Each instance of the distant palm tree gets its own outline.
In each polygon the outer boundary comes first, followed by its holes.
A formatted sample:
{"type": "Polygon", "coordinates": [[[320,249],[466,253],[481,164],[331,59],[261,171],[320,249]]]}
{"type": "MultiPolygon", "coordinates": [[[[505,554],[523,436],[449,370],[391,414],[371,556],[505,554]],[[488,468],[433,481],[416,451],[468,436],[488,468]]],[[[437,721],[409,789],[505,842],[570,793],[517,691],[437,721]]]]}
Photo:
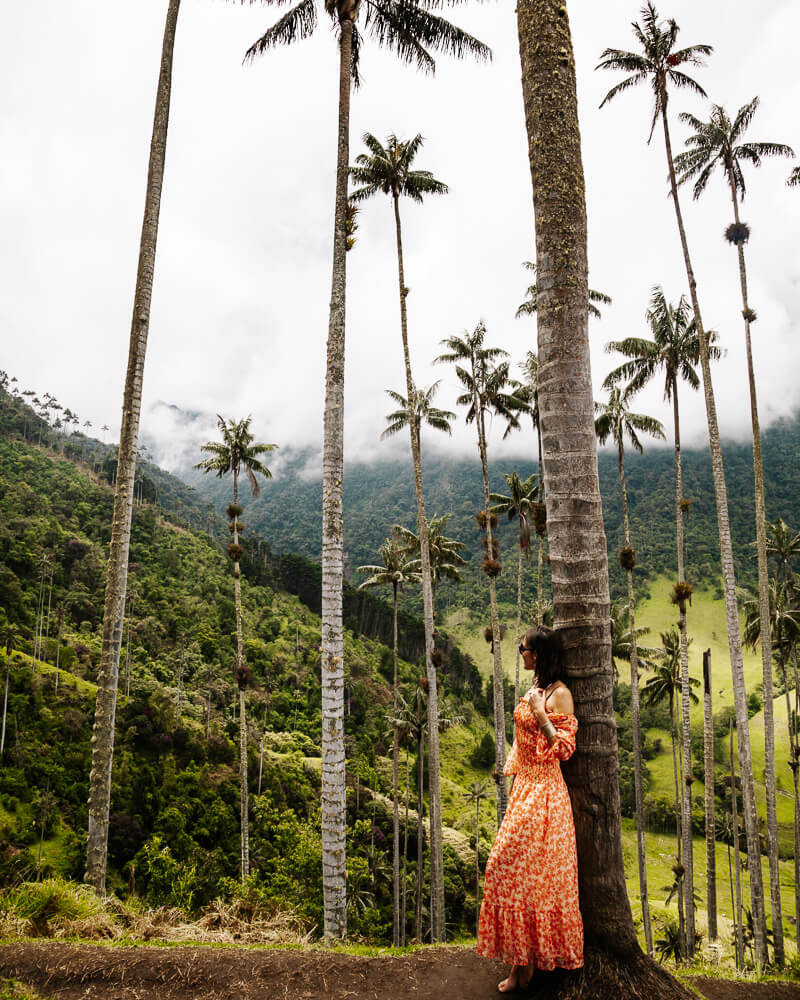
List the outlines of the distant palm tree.
{"type": "Polygon", "coordinates": [[[793,169],[787,181],[787,186],[800,186],[800,166],[793,169]]]}
{"type": "Polygon", "coordinates": [[[744,200],[746,189],[743,166],[746,162],[757,168],[766,157],[795,155],[788,145],[770,142],[744,142],[744,136],[759,106],[757,97],[740,109],[732,121],[721,106],[713,104],[709,121],[705,122],[688,113],[681,113],[680,119],[695,131],[686,139],[687,151],[674,158],[679,185],[694,178],[693,197],[698,200],[714,171],[718,166],[730,191],[735,222],[726,230],[726,239],[737,248],[750,398],[753,448],[758,586],[763,639],[761,648],[764,698],[765,780],[768,849],[770,868],[771,905],[775,930],[775,957],[780,968],[784,963],[784,948],[782,927],[776,795],[772,662],[771,641],[767,624],[769,617],[769,579],[766,550],[766,521],[762,448],[750,329],[756,315],[749,303],[744,247],[749,237],[749,227],[740,220],[739,199],[744,200]]]}
{"type": "Polygon", "coordinates": [[[480,812],[480,802],[487,797],[486,782],[474,782],[470,790],[462,795],[469,804],[475,804],[475,850],[476,872],[476,935],[478,930],[480,910],[480,841],[479,834],[480,812]]]}
{"type": "Polygon", "coordinates": [[[143,221],[142,225],[124,394],[109,554],[106,576],[102,642],[92,742],[92,763],[89,784],[87,852],[85,880],[100,894],[105,894],[108,832],[118,679],[131,526],[144,364],[148,334],[168,130],[174,45],[180,0],[169,0],[167,11],[155,108],[143,221]]]}
{"type": "Polygon", "coordinates": [[[223,440],[207,442],[200,450],[210,455],[194,467],[206,473],[213,472],[220,478],[229,473],[233,475],[233,502],[227,509],[233,541],[226,551],[233,564],[236,628],[236,659],[234,675],[239,690],[240,774],[241,846],[240,870],[243,884],[249,874],[248,792],[246,691],[250,677],[250,671],[244,660],[241,590],[240,581],[240,560],[244,550],[239,543],[239,536],[244,527],[239,518],[243,511],[238,499],[238,483],[240,472],[246,475],[253,496],[258,496],[260,489],[256,475],[271,479],[271,472],[260,460],[259,456],[270,453],[279,446],[273,444],[253,443],[253,435],[250,430],[251,416],[241,420],[227,420],[218,414],[218,427],[223,440]]]}
{"type": "Polygon", "coordinates": [[[518,413],[526,407],[525,401],[513,394],[516,385],[510,381],[508,355],[503,349],[485,346],[486,327],[482,320],[471,333],[465,331],[462,337],[452,336],[441,341],[446,351],[435,359],[436,363],[454,363],[457,377],[466,391],[457,398],[457,404],[467,406],[466,422],[475,422],[483,475],[484,499],[481,525],[486,531],[486,558],[482,565],[489,581],[493,660],[494,719],[496,752],[498,825],[502,820],[507,804],[507,785],[503,772],[505,761],[505,722],[501,641],[496,592],[496,578],[501,569],[493,531],[490,497],[487,449],[486,414],[492,412],[506,421],[505,437],[514,429],[520,429],[518,413]]]}
{"type": "MultiPolygon", "coordinates": [[[[437,620],[436,605],[436,591],[440,579],[448,579],[457,582],[461,580],[460,570],[468,564],[461,554],[467,545],[444,534],[445,530],[452,514],[448,513],[443,515],[434,516],[427,524],[430,554],[430,566],[434,614],[434,620],[437,620]]],[[[419,536],[411,530],[401,525],[393,525],[392,530],[397,533],[408,554],[412,559],[411,567],[421,570],[419,558],[419,536]]]]}
{"type": "Polygon", "coordinates": [[[518,646],[521,641],[522,583],[523,557],[528,555],[530,547],[532,526],[534,519],[534,507],[539,497],[539,479],[535,473],[522,482],[515,470],[511,475],[503,474],[509,490],[508,495],[490,493],[491,512],[498,515],[507,514],[509,521],[517,517],[519,529],[519,551],[517,589],[517,614],[515,636],[517,647],[515,670],[515,686],[514,705],[518,704],[520,697],[520,656],[518,646]]]}
{"type": "MultiPolygon", "coordinates": [[[[444,899],[443,844],[439,818],[441,814],[440,768],[438,712],[438,697],[436,691],[436,666],[434,662],[435,593],[432,587],[430,565],[431,559],[421,466],[421,429],[423,422],[436,429],[451,434],[451,422],[456,414],[433,407],[433,399],[438,389],[438,380],[426,389],[417,389],[413,383],[408,344],[404,289],[401,288],[401,328],[406,372],[407,398],[392,390],[386,392],[400,408],[387,416],[387,426],[381,437],[391,436],[409,427],[417,509],[419,573],[422,586],[426,657],[426,673],[429,685],[434,692],[427,702],[430,721],[428,732],[431,745],[429,749],[429,781],[431,789],[433,934],[434,940],[441,940],[444,933],[444,899]]],[[[400,262],[402,287],[402,250],[398,231],[398,258],[400,262]]]]}
{"type": "Polygon", "coordinates": [[[22,641],[22,635],[16,625],[5,620],[0,625],[0,645],[5,651],[5,678],[3,704],[2,727],[0,734],[0,759],[4,753],[7,715],[9,681],[12,652],[19,647],[22,641]]]}
{"type": "MultiPolygon", "coordinates": [[[[678,900],[679,925],[683,941],[687,933],[685,912],[691,909],[691,896],[687,896],[684,908],[685,880],[685,868],[683,860],[683,826],[681,785],[685,783],[679,780],[678,751],[680,741],[675,709],[676,696],[682,694],[684,686],[681,666],[683,642],[680,632],[673,626],[670,630],[661,633],[663,650],[652,675],[645,684],[642,694],[643,704],[654,706],[667,701],[670,717],[676,818],[678,900]]],[[[689,700],[696,705],[700,699],[691,689],[700,683],[696,678],[689,678],[689,700]]]]}
{"type": "MultiPolygon", "coordinates": [[[[357,572],[369,575],[360,585],[359,590],[380,586],[391,586],[393,597],[393,687],[394,715],[398,714],[397,700],[398,696],[398,594],[407,583],[419,582],[420,577],[418,572],[410,568],[410,561],[404,552],[396,533],[392,531],[392,536],[384,541],[378,552],[383,564],[359,566],[357,572]]],[[[400,926],[399,809],[398,796],[399,774],[399,747],[400,741],[398,727],[395,724],[393,734],[393,946],[400,946],[400,926]]]]}
{"type": "MultiPolygon", "coordinates": [[[[677,566],[677,581],[674,592],[679,608],[680,651],[682,687],[681,704],[685,771],[689,775],[691,764],[689,697],[688,642],[686,600],[691,591],[685,579],[683,515],[689,504],[683,494],[680,417],[678,386],[681,380],[695,390],[701,385],[696,370],[700,357],[700,340],[686,300],[682,296],[677,306],[668,305],[662,288],[654,286],[646,318],[653,339],[633,337],[607,343],[606,351],[620,353],[630,359],[607,376],[603,387],[610,390],[627,380],[626,394],[635,394],[661,372],[664,376],[664,399],[672,402],[675,464],[675,499],[677,566]]],[[[681,827],[683,832],[687,882],[691,888],[693,881],[693,843],[691,837],[691,801],[688,787],[684,787],[681,827]]],[[[708,350],[715,359],[720,355],[719,349],[712,343],[708,350]]],[[[684,899],[679,895],[679,908],[684,899]]]]}
{"type": "Polygon", "coordinates": [[[520,364],[524,378],[521,387],[515,390],[517,396],[522,397],[527,405],[527,411],[531,418],[537,439],[538,449],[538,473],[539,493],[534,510],[534,526],[537,536],[537,579],[536,624],[543,624],[542,611],[546,603],[543,598],[543,540],[546,533],[546,514],[541,421],[539,405],[539,366],[537,354],[532,350],[527,352],[525,360],[520,364]]]}
{"type": "MultiPolygon", "coordinates": [[[[711,54],[712,46],[700,44],[678,49],[676,45],[679,29],[674,19],[661,21],[652,0],[648,0],[642,11],[642,24],[634,23],[633,30],[640,49],[639,53],[607,48],[602,54],[599,68],[630,73],[607,93],[601,106],[622,92],[644,81],[650,81],[654,95],[653,112],[648,143],[660,118],[662,123],[671,194],[680,239],[693,313],[700,344],[700,356],[717,511],[728,640],[736,711],[748,852],[751,869],[751,899],[756,930],[755,942],[756,964],[766,965],[766,919],[760,861],[760,845],[748,722],[741,638],[739,630],[735,574],[726,485],[710,360],[710,337],[703,324],[692,263],[681,210],[667,114],[669,88],[688,89],[705,98],[704,88],[679,67],[703,66],[703,57],[711,54]]],[[[690,956],[694,951],[694,914],[688,905],[687,938],[690,956]]],[[[691,900],[692,859],[689,855],[687,862],[688,899],[691,900]]]]}
{"type": "Polygon", "coordinates": [[[595,403],[596,417],[595,424],[596,434],[601,445],[611,438],[617,446],[617,450],[623,513],[624,547],[620,553],[620,563],[626,572],[628,592],[628,611],[630,634],[630,663],[635,802],[637,833],[639,878],[646,946],[649,955],[653,955],[653,942],[647,888],[646,852],[644,836],[644,813],[642,779],[642,758],[639,695],[639,663],[636,645],[635,604],[633,577],[635,554],[631,542],[627,491],[624,462],[624,442],[626,437],[634,449],[640,453],[644,450],[638,434],[646,433],[661,440],[665,437],[661,422],[646,415],[631,412],[628,404],[629,394],[614,386],[610,391],[607,403],[595,403]]]}
{"type": "MultiPolygon", "coordinates": [[[[535,281],[525,290],[526,298],[518,307],[515,315],[518,319],[523,316],[535,315],[538,310],[538,294],[537,285],[535,281]]],[[[599,319],[603,317],[599,305],[610,305],[612,301],[611,297],[604,293],[589,288],[589,302],[588,311],[590,316],[599,319]]],[[[536,263],[529,261],[524,261],[521,266],[535,275],[536,271],[536,263]]]]}
{"type": "MultiPolygon", "coordinates": [[[[379,45],[389,48],[402,60],[432,74],[436,67],[432,52],[443,52],[459,58],[469,54],[482,61],[491,58],[491,51],[483,43],[431,10],[442,4],[426,0],[299,0],[246,51],[245,60],[250,61],[276,46],[303,40],[313,35],[319,20],[318,7],[330,18],[339,44],[339,103],[332,274],[327,353],[323,443],[322,645],[323,709],[322,825],[323,847],[324,938],[343,938],[346,933],[346,844],[345,755],[343,721],[343,632],[341,599],[343,575],[343,515],[342,511],[346,268],[348,236],[348,196],[351,81],[358,86],[362,35],[356,24],[362,15],[362,27],[379,45]]],[[[436,914],[434,940],[439,941],[444,932],[444,913],[436,914]]],[[[443,912],[443,884],[436,900],[443,912]]],[[[286,0],[262,0],[280,7],[286,0]]]]}

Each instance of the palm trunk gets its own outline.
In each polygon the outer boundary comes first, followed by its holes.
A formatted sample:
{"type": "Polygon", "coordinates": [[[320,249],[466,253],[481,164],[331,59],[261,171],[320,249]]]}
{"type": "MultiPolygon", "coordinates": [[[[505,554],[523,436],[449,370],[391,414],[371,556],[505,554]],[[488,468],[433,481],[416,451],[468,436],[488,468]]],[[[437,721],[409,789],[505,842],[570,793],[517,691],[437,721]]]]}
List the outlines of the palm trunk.
{"type": "Polygon", "coordinates": [[[406,772],[405,803],[405,813],[403,847],[402,888],[401,933],[401,946],[405,947],[406,941],[407,899],[407,877],[408,843],[409,806],[410,786],[410,767],[408,746],[406,743],[406,772]]]}
{"type": "Polygon", "coordinates": [[[399,731],[397,723],[398,705],[398,588],[397,581],[393,581],[393,705],[395,722],[393,729],[392,781],[393,795],[393,944],[396,948],[400,943],[400,891],[399,858],[399,807],[398,796],[399,774],[399,731]]]}
{"type": "Polygon", "coordinates": [[[732,719],[730,725],[730,768],[732,808],[736,895],[736,903],[734,920],[735,928],[735,944],[738,969],[744,967],[744,953],[742,915],[743,911],[742,902],[740,847],[738,811],[738,796],[734,749],[733,726],[732,719]]]}
{"type": "MultiPolygon", "coordinates": [[[[493,684],[495,751],[495,769],[497,773],[497,823],[499,827],[504,817],[508,799],[507,781],[503,772],[505,764],[505,741],[504,677],[503,673],[501,639],[497,601],[495,576],[489,576],[490,616],[492,636],[493,684]]],[[[478,374],[473,359],[473,402],[483,476],[484,508],[486,520],[487,559],[494,560],[494,540],[491,522],[488,466],[484,412],[479,399],[477,386],[478,374]]]]}
{"type": "MultiPolygon", "coordinates": [[[[680,600],[679,608],[681,708],[683,758],[682,767],[686,781],[681,783],[681,819],[680,828],[683,841],[683,885],[686,892],[679,894],[679,907],[685,926],[684,949],[687,956],[692,957],[695,948],[694,907],[693,849],[691,805],[691,752],[690,713],[690,688],[688,662],[688,640],[686,606],[685,600],[680,600]]],[[[673,404],[675,451],[677,576],[680,584],[685,583],[682,468],[677,377],[674,373],[671,379],[671,392],[673,404]]]]}
{"type": "Polygon", "coordinates": [[[476,816],[475,839],[476,880],[476,937],[478,933],[480,911],[480,874],[479,851],[479,828],[480,796],[476,796],[476,816]]]}
{"type": "Polygon", "coordinates": [[[517,10],[524,99],[535,210],[538,288],[538,341],[541,378],[539,389],[555,622],[564,635],[567,672],[580,726],[576,752],[563,768],[575,816],[581,908],[586,942],[586,964],[579,987],[571,982],[569,988],[587,995],[624,997],[651,995],[661,998],[687,997],[687,991],[639,949],[626,889],[622,851],[616,730],[614,718],[607,551],[598,478],[589,343],[585,194],[578,123],[574,61],[566,7],[562,0],[519,0],[517,10]]]}
{"type": "Polygon", "coordinates": [[[7,650],[6,655],[6,667],[3,704],[2,724],[2,728],[0,732],[0,758],[2,758],[4,752],[6,728],[9,682],[11,655],[7,650]]]}
{"type": "MultiPolygon", "coordinates": [[[[544,530],[541,533],[537,532],[538,543],[537,568],[537,625],[541,625],[543,620],[542,604],[543,600],[543,560],[544,530]]],[[[538,448],[539,502],[545,503],[546,497],[544,490],[542,442],[541,425],[540,420],[536,425],[538,448]]]]}
{"type": "MultiPolygon", "coordinates": [[[[759,607],[763,688],[765,754],[765,768],[764,773],[771,905],[775,963],[779,969],[784,967],[785,958],[781,900],[776,801],[776,779],[773,681],[769,594],[769,573],[767,561],[766,519],[763,463],[757,395],[750,333],[751,313],[748,301],[747,279],[743,244],[739,242],[737,246],[744,326],[752,427],[759,607]]],[[[730,183],[735,222],[740,223],[736,189],[731,173],[727,171],[730,183]]]]}
{"type": "Polygon", "coordinates": [[[424,732],[420,730],[417,749],[417,755],[418,811],[417,850],[417,873],[415,919],[416,929],[415,935],[418,942],[422,942],[422,906],[424,882],[424,825],[423,821],[424,809],[424,732]]]}
{"type": "Polygon", "coordinates": [[[708,935],[711,941],[715,941],[718,935],[717,920],[716,874],[714,789],[714,747],[711,676],[711,650],[707,649],[703,655],[704,721],[704,793],[705,815],[707,911],[708,935]]]}
{"type": "Polygon", "coordinates": [[[125,604],[135,468],[141,405],[143,373],[148,334],[161,196],[165,164],[174,44],[180,0],[169,0],[163,43],[149,166],[124,395],[104,610],[102,645],[92,743],[92,762],[88,808],[88,836],[85,880],[100,893],[105,893],[108,827],[121,638],[125,604]]]}
{"type": "Polygon", "coordinates": [[[745,825],[750,869],[750,890],[754,932],[754,954],[756,965],[762,967],[767,964],[766,931],[763,885],[760,860],[760,845],[751,754],[741,640],[735,588],[735,575],[724,468],[710,365],[708,336],[703,326],[696,286],[678,195],[666,110],[666,91],[662,95],[662,118],[671,189],[700,347],[700,355],[717,511],[723,581],[725,596],[727,628],[734,694],[745,825]]]}
{"type": "MultiPolygon", "coordinates": [[[[243,635],[240,571],[239,560],[235,559],[233,572],[234,582],[236,637],[236,681],[239,692],[239,767],[240,789],[240,826],[241,834],[240,857],[240,874],[243,885],[249,873],[248,776],[247,723],[245,693],[243,635]]],[[[233,468],[233,504],[238,506],[238,467],[233,468]]],[[[233,546],[239,545],[238,526],[238,518],[233,516],[233,546]]]]}
{"type": "MultiPolygon", "coordinates": [[[[633,583],[633,572],[630,567],[627,571],[630,640],[631,698],[636,825],[637,833],[637,853],[642,914],[647,954],[653,956],[653,942],[648,893],[643,798],[639,676],[638,651],[636,641],[635,610],[635,599],[633,583]]],[[[624,449],[621,437],[618,443],[618,455],[625,541],[626,548],[631,548],[628,500],[624,464],[624,449]]]]}
{"type": "Polygon", "coordinates": [[[343,689],[344,681],[342,601],[343,573],[343,525],[342,502],[346,265],[346,220],[349,161],[349,130],[353,21],[347,18],[341,21],[339,82],[339,108],[332,282],[327,353],[323,446],[322,634],[322,777],[321,800],[322,854],[325,940],[344,939],[347,927],[346,898],[346,805],[343,689]]]}
{"type": "Polygon", "coordinates": [[[674,696],[670,694],[670,717],[672,729],[672,749],[676,820],[676,847],[677,867],[676,878],[678,885],[678,915],[679,937],[682,949],[685,954],[686,931],[685,922],[684,889],[684,875],[682,841],[682,814],[680,788],[682,783],[679,779],[679,764],[678,755],[680,743],[677,723],[675,715],[674,696]]]}
{"type": "Polygon", "coordinates": [[[521,638],[521,617],[522,595],[523,553],[522,545],[520,547],[519,552],[517,586],[517,613],[515,634],[517,649],[515,663],[515,683],[514,706],[518,705],[520,698],[520,659],[519,646],[521,638]]]}
{"type": "MultiPolygon", "coordinates": [[[[426,655],[426,674],[428,682],[428,715],[431,885],[432,908],[431,917],[431,933],[433,942],[443,941],[445,932],[443,858],[441,811],[438,693],[436,669],[433,663],[434,639],[434,611],[428,529],[425,507],[421,463],[419,417],[409,421],[410,437],[416,495],[418,536],[420,543],[420,563],[426,655]]],[[[411,410],[414,389],[408,340],[406,296],[401,225],[399,210],[399,199],[396,192],[393,199],[396,229],[401,326],[408,405],[411,410]]]]}
{"type": "Polygon", "coordinates": [[[798,685],[798,665],[796,643],[792,642],[790,648],[790,654],[794,667],[795,710],[793,716],[789,709],[788,688],[787,689],[787,714],[789,735],[791,740],[790,765],[793,775],[794,801],[794,875],[795,897],[796,941],[798,950],[800,950],[800,789],[798,785],[798,721],[800,717],[800,689],[798,685]]]}

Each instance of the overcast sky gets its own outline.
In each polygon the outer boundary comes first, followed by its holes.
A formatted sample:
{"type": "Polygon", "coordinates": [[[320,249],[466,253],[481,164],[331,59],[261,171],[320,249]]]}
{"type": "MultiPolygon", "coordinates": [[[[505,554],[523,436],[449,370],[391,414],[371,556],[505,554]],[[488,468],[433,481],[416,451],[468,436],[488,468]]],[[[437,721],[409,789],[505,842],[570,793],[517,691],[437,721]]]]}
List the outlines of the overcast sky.
{"type": "MultiPolygon", "coordinates": [[[[242,66],[243,51],[277,18],[272,6],[183,0],[177,31],[171,118],[144,392],[143,433],[159,439],[158,457],[168,466],[213,434],[213,414],[252,415],[257,438],[291,447],[320,447],[329,292],[337,109],[337,54],[334,36],[324,15],[314,38],[242,66]],[[190,430],[176,425],[163,403],[201,414],[190,430]]],[[[29,389],[51,392],[85,419],[118,432],[153,111],[166,0],[38,0],[5,8],[0,19],[0,365],[29,389]]],[[[449,9],[449,16],[493,47],[491,66],[439,58],[435,78],[423,76],[367,42],[362,55],[363,85],[352,102],[351,163],[362,148],[361,133],[426,136],[416,164],[450,185],[450,195],[403,208],[412,361],[419,384],[443,378],[438,404],[453,409],[457,386],[449,370],[430,366],[442,338],[487,321],[489,343],[503,346],[519,361],[535,343],[534,322],[513,318],[529,279],[520,262],[534,257],[533,213],[513,2],[503,0],[449,9]]],[[[648,147],[650,88],[636,88],[599,111],[603,95],[620,77],[593,70],[604,47],[634,48],[630,24],[641,6],[634,0],[572,0],[569,5],[576,56],[589,219],[590,285],[614,297],[601,322],[592,321],[593,371],[596,388],[615,361],[602,351],[606,340],[647,333],[643,318],[653,284],[661,284],[672,301],[687,291],[674,220],[667,196],[665,156],[659,132],[648,147]]],[[[659,8],[681,26],[680,44],[711,43],[716,51],[695,77],[731,114],[757,94],[762,102],[748,137],[789,143],[800,153],[800,75],[795,71],[800,5],[789,0],[676,0],[659,8]]],[[[748,250],[756,358],[763,424],[795,409],[800,399],[800,190],[784,186],[794,161],[775,160],[750,173],[743,217],[753,228],[748,250]]],[[[346,460],[390,456],[393,445],[379,442],[389,387],[405,392],[400,344],[393,220],[388,198],[363,207],[356,248],[348,256],[346,410],[346,460]]],[[[736,256],[721,237],[732,213],[721,178],[714,178],[702,202],[683,201],[704,316],[729,352],[714,372],[723,435],[745,437],[749,429],[736,256]]],[[[702,444],[706,429],[702,399],[683,395],[686,444],[702,444]]],[[[674,118],[681,109],[706,117],[707,102],[680,92],[671,101],[676,151],[687,134],[674,118]]],[[[639,396],[638,410],[669,419],[659,385],[639,396]]],[[[448,448],[474,454],[473,432],[462,420],[448,448]]],[[[532,436],[528,430],[508,443],[507,452],[532,453],[532,436]]]]}

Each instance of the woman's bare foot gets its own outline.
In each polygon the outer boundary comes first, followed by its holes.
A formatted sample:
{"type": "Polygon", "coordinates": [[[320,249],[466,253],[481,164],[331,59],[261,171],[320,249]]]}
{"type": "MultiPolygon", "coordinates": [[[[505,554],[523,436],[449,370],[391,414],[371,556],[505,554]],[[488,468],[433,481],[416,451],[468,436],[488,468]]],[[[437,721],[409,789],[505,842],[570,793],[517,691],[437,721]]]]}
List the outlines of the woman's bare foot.
{"type": "Polygon", "coordinates": [[[530,983],[532,976],[532,968],[528,965],[526,966],[513,966],[508,977],[498,984],[498,991],[502,993],[511,993],[518,989],[527,989],[530,983]]]}

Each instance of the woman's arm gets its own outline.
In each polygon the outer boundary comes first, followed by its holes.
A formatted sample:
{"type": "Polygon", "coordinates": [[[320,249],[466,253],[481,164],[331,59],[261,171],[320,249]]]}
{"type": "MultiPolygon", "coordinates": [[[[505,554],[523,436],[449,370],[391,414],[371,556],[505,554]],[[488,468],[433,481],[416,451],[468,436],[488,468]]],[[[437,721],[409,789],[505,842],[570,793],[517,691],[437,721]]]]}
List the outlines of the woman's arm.
{"type": "Polygon", "coordinates": [[[555,689],[551,696],[549,701],[550,711],[558,713],[574,714],[574,705],[571,693],[567,687],[563,685],[555,689]]]}

